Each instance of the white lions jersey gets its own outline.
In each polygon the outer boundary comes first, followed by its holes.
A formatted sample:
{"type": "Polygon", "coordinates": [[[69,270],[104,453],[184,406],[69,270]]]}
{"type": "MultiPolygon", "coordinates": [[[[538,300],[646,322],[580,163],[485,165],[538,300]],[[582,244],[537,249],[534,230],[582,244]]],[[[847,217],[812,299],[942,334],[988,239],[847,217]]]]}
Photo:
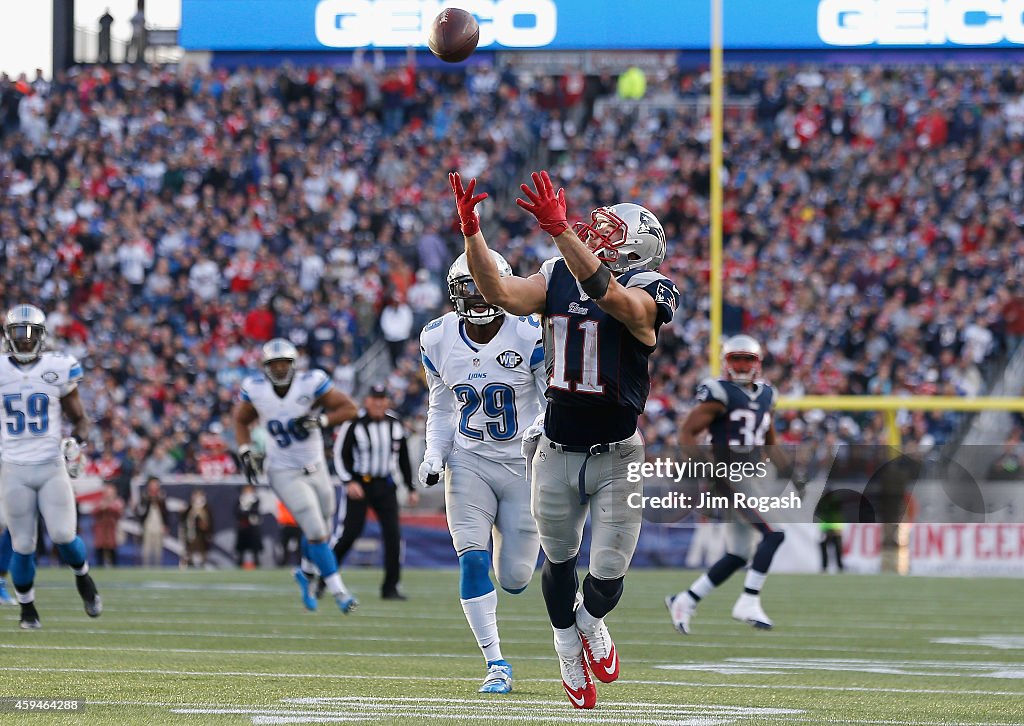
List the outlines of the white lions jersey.
{"type": "Polygon", "coordinates": [[[83,367],[74,357],[60,352],[43,352],[36,362],[24,366],[16,364],[10,356],[0,357],[0,436],[4,461],[22,464],[32,464],[48,462],[62,458],[60,450],[62,415],[60,399],[74,391],[83,377],[83,367]]]}
{"type": "Polygon", "coordinates": [[[506,314],[503,325],[491,341],[483,345],[474,342],[466,334],[463,322],[453,311],[425,325],[420,337],[422,361],[429,386],[429,400],[426,439],[426,456],[435,455],[446,461],[453,446],[473,452],[492,461],[522,460],[521,441],[524,430],[532,424],[545,405],[544,392],[547,385],[541,327],[535,316],[518,317],[506,314]]]}
{"type": "Polygon", "coordinates": [[[256,410],[267,432],[266,441],[266,470],[299,469],[312,465],[326,466],[323,437],[319,430],[309,431],[297,421],[312,412],[319,397],[334,387],[331,379],[323,370],[315,369],[308,371],[296,371],[286,394],[282,397],[278,395],[269,380],[263,374],[248,377],[243,380],[240,395],[242,400],[251,403],[256,410]]]}

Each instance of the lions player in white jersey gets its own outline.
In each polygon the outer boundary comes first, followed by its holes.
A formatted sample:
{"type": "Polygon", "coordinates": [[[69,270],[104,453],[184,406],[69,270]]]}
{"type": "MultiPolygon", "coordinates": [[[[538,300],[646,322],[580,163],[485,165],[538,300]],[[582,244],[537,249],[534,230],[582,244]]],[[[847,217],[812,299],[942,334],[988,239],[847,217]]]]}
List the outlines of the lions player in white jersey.
{"type": "MultiPolygon", "coordinates": [[[[266,469],[271,488],[291,513],[303,532],[303,556],[315,564],[342,612],[348,613],[358,605],[341,580],[336,559],[328,544],[336,506],[335,491],[329,480],[321,429],[339,424],[356,416],[359,409],[349,397],[335,388],[329,375],[320,369],[296,372],[297,350],[289,341],[278,338],[265,343],[262,351],[263,375],[247,377],[242,384],[240,399],[233,412],[240,457],[247,478],[253,483],[264,464],[252,447],[251,427],[259,418],[266,429],[266,469]]],[[[304,602],[309,610],[316,609],[316,600],[307,596],[303,586],[304,602]]]]}
{"type": "Polygon", "coordinates": [[[4,320],[4,355],[0,359],[0,436],[3,452],[3,465],[0,471],[0,488],[11,534],[13,551],[11,577],[21,610],[20,628],[37,629],[42,626],[34,602],[35,557],[38,517],[41,513],[50,536],[64,560],[75,572],[77,588],[89,617],[98,617],[102,610],[102,603],[89,571],[84,542],[76,535],[77,515],[74,493],[69,478],[80,476],[84,463],[82,448],[90,427],[76,389],[83,376],[81,364],[73,357],[59,352],[43,352],[46,337],[45,314],[35,306],[23,304],[10,309],[4,320]],[[72,425],[72,435],[63,439],[61,430],[62,412],[72,425]]]}
{"type": "MultiPolygon", "coordinates": [[[[488,543],[494,538],[494,568],[499,584],[511,594],[522,592],[531,579],[539,553],[538,531],[530,510],[530,488],[526,473],[526,460],[521,449],[524,432],[541,413],[546,380],[541,328],[537,318],[508,316],[503,309],[487,304],[474,285],[464,253],[452,265],[447,276],[450,296],[456,310],[426,325],[420,337],[423,364],[430,389],[424,459],[418,471],[422,484],[433,485],[444,470],[447,520],[460,565],[460,598],[466,617],[484,655],[488,671],[479,692],[506,693],[512,690],[512,668],[501,655],[496,618],[497,595],[489,574],[488,543]]],[[[501,274],[512,275],[511,267],[500,254],[491,252],[501,274]]]]}

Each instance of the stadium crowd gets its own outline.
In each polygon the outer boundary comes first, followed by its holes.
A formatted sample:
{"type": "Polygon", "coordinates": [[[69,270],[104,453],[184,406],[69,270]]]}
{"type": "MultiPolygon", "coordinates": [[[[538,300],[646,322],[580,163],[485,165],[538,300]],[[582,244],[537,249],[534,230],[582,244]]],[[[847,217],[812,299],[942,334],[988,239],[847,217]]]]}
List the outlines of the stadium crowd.
{"type": "MultiPolygon", "coordinates": [[[[531,274],[555,248],[511,201],[531,169],[544,165],[566,185],[572,218],[600,204],[635,200],[656,212],[668,232],[668,257],[662,269],[683,292],[683,302],[654,359],[652,389],[643,423],[652,457],[670,447],[698,380],[707,374],[709,126],[705,111],[706,73],[684,70],[652,75],[643,100],[617,99],[614,77],[571,74],[554,78],[478,66],[454,74],[358,57],[352,67],[210,70],[133,67],[82,68],[47,79],[0,79],[0,300],[33,302],[47,311],[51,335],[86,365],[83,399],[94,426],[91,471],[108,480],[186,472],[216,476],[234,469],[229,413],[243,372],[257,367],[259,343],[278,335],[292,340],[347,391],[355,386],[353,362],[379,337],[387,339],[394,368],[386,380],[402,415],[423,418],[426,400],[415,341],[421,325],[446,308],[445,271],[463,243],[444,174],[454,168],[494,194],[484,208],[484,230],[520,274],[531,274]]],[[[725,333],[749,332],[767,345],[765,376],[787,394],[979,394],[999,362],[1024,334],[1024,74],[993,68],[757,68],[730,70],[725,131],[725,333]]],[[[783,438],[882,442],[881,416],[782,412],[778,421],[783,438]]],[[[956,434],[957,414],[921,411],[900,417],[904,436],[939,445],[956,434]]]]}

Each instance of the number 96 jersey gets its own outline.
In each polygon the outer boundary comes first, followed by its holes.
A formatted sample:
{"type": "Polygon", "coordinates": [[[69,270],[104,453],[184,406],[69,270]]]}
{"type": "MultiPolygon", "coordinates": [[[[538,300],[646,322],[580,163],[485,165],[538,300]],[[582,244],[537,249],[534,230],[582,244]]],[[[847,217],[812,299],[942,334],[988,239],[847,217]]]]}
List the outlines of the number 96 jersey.
{"type": "Polygon", "coordinates": [[[74,391],[83,376],[82,366],[74,357],[58,352],[43,352],[36,362],[26,365],[17,365],[7,356],[0,358],[0,437],[3,459],[12,463],[31,464],[50,462],[61,459],[60,446],[62,413],[60,399],[74,391]]]}
{"type": "Polygon", "coordinates": [[[325,463],[323,438],[320,430],[308,431],[299,420],[311,412],[319,398],[333,387],[332,381],[323,370],[315,369],[307,371],[296,371],[287,393],[282,397],[277,394],[274,387],[264,375],[256,375],[245,378],[242,383],[240,398],[252,404],[266,429],[266,467],[268,471],[282,469],[300,469],[314,464],[325,463]]]}
{"type": "Polygon", "coordinates": [[[506,313],[502,326],[492,340],[485,344],[476,343],[466,335],[464,322],[454,313],[448,313],[426,325],[421,334],[421,356],[430,390],[425,456],[436,456],[445,462],[453,446],[473,452],[491,461],[522,461],[521,442],[524,430],[532,424],[541,411],[546,379],[540,322],[532,316],[517,317],[506,313]]]}

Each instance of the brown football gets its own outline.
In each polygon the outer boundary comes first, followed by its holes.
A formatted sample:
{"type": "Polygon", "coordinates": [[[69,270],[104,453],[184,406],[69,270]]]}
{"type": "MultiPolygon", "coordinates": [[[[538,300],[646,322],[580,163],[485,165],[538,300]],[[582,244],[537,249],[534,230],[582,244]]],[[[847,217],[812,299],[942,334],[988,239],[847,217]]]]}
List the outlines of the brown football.
{"type": "Polygon", "coordinates": [[[451,63],[461,62],[470,56],[476,48],[479,40],[479,26],[472,14],[464,10],[455,8],[446,8],[439,13],[433,22],[428,40],[428,46],[431,52],[443,61],[451,63]]]}

